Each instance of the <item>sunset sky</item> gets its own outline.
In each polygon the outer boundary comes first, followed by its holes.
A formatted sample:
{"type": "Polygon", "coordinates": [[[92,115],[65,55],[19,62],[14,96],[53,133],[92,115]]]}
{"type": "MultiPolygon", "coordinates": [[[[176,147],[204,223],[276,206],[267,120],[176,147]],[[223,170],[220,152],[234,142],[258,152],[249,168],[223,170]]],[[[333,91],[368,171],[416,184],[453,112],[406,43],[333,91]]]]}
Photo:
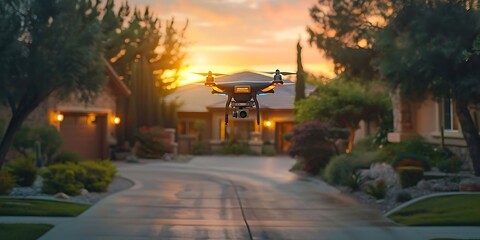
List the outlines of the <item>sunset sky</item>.
{"type": "MultiPolygon", "coordinates": [[[[273,71],[278,68],[283,71],[296,71],[296,43],[300,37],[302,41],[303,49],[302,55],[304,68],[308,71],[318,74],[326,74],[331,76],[332,64],[327,62],[317,48],[309,46],[306,25],[311,24],[309,9],[315,4],[316,0],[133,0],[132,2],[140,7],[149,6],[157,16],[165,20],[174,17],[180,28],[187,18],[190,22],[187,32],[187,40],[191,43],[188,48],[189,57],[186,63],[190,66],[187,71],[194,72],[204,72],[211,70],[215,72],[230,73],[244,70],[273,71]]],[[[195,75],[186,75],[186,79],[201,78],[195,75]]]]}

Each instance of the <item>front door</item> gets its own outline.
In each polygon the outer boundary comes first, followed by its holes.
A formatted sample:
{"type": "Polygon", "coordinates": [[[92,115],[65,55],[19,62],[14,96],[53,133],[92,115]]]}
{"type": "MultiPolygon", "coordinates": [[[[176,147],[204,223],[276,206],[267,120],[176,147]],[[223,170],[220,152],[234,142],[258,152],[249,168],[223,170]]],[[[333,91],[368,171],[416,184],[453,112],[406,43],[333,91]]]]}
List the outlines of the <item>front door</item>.
{"type": "Polygon", "coordinates": [[[294,124],[293,122],[276,122],[275,126],[275,131],[276,147],[277,153],[281,154],[283,153],[287,153],[290,143],[290,141],[285,140],[284,137],[285,134],[290,132],[293,130],[294,124]]]}

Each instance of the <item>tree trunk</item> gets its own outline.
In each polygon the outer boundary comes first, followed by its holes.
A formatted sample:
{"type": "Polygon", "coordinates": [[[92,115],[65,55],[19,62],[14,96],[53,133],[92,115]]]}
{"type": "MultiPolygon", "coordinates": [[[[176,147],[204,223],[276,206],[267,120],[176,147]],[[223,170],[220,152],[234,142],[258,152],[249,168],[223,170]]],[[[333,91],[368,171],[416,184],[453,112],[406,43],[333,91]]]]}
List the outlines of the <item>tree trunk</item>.
{"type": "Polygon", "coordinates": [[[462,132],[466,142],[471,158],[475,175],[480,177],[480,136],[477,128],[474,123],[473,119],[468,108],[468,104],[460,100],[456,100],[456,109],[458,118],[461,126],[462,132]]]}
{"type": "Polygon", "coordinates": [[[346,150],[346,153],[350,153],[353,149],[353,145],[355,137],[355,133],[357,129],[356,128],[348,127],[348,129],[350,133],[348,139],[348,146],[346,150]]]}
{"type": "Polygon", "coordinates": [[[18,130],[29,114],[29,112],[25,113],[21,112],[23,113],[14,113],[11,118],[9,123],[2,140],[1,139],[0,146],[0,169],[2,168],[5,161],[6,156],[10,147],[13,142],[13,139],[14,135],[18,130]]]}

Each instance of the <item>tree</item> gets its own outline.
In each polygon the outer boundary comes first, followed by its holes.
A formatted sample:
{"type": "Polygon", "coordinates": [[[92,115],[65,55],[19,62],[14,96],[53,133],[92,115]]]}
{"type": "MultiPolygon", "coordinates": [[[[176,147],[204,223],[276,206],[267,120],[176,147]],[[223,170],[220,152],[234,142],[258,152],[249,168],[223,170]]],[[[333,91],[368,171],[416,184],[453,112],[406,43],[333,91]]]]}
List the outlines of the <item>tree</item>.
{"type": "Polygon", "coordinates": [[[180,70],[184,67],[185,49],[185,42],[184,35],[188,23],[181,29],[176,29],[174,19],[162,23],[159,18],[153,15],[148,8],[142,11],[135,8],[132,12],[128,3],[123,3],[116,9],[113,0],[108,0],[104,10],[104,16],[102,20],[102,27],[104,32],[108,37],[106,43],[106,55],[119,75],[123,77],[126,84],[132,92],[131,96],[118,98],[118,114],[125,120],[118,130],[121,139],[132,139],[137,129],[142,126],[151,126],[160,125],[164,127],[170,127],[175,119],[165,113],[176,108],[170,103],[166,103],[164,97],[172,91],[176,86],[180,70]]]}
{"type": "Polygon", "coordinates": [[[313,21],[312,25],[308,26],[307,30],[310,36],[310,44],[317,46],[326,57],[334,60],[335,70],[336,74],[341,74],[348,79],[364,81],[370,81],[379,77],[376,69],[372,67],[371,63],[378,53],[371,47],[375,40],[377,31],[381,29],[387,22],[388,18],[399,3],[392,4],[395,1],[383,0],[373,0],[369,1],[351,0],[319,0],[310,10],[310,15],[313,21]]]}
{"type": "Polygon", "coordinates": [[[435,99],[454,98],[458,119],[473,162],[475,175],[480,176],[480,140],[479,131],[468,108],[480,103],[480,57],[479,53],[480,31],[480,13],[476,1],[459,0],[453,1],[438,0],[436,1],[410,1],[399,10],[387,26],[379,33],[377,42],[374,46],[380,54],[377,63],[378,68],[383,79],[393,88],[399,88],[402,95],[424,97],[427,93],[431,93],[435,99]]]}
{"type": "Polygon", "coordinates": [[[305,98],[305,75],[306,75],[304,71],[301,56],[302,47],[300,44],[300,39],[297,43],[297,69],[295,87],[295,102],[297,101],[305,98]]]}
{"type": "Polygon", "coordinates": [[[45,0],[13,0],[0,2],[0,67],[0,104],[8,106],[11,112],[11,117],[3,137],[0,143],[0,168],[3,164],[6,154],[13,140],[14,135],[31,112],[51,95],[66,96],[75,91],[81,100],[88,101],[99,91],[106,80],[102,58],[102,35],[98,17],[99,2],[88,0],[65,0],[61,1],[45,0]]]}
{"type": "Polygon", "coordinates": [[[348,145],[347,152],[351,151],[353,147],[353,143],[355,136],[355,132],[359,127],[360,120],[379,120],[384,113],[389,110],[390,100],[386,94],[380,93],[368,92],[358,84],[353,82],[347,82],[341,79],[335,79],[324,85],[319,85],[316,91],[304,100],[299,101],[296,105],[297,112],[295,117],[297,121],[302,122],[314,120],[318,120],[329,123],[334,126],[347,128],[350,134],[348,140],[348,145]]]}

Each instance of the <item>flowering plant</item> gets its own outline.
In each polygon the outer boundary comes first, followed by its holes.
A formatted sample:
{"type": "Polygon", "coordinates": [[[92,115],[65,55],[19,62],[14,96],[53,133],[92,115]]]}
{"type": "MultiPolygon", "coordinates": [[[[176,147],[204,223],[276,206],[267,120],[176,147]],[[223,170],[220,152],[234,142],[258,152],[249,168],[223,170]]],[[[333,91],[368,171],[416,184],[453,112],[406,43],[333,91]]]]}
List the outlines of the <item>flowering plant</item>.
{"type": "Polygon", "coordinates": [[[166,133],[162,128],[157,126],[151,127],[142,126],[136,135],[137,143],[135,147],[135,151],[137,156],[141,158],[160,158],[166,153],[172,153],[173,149],[169,134],[166,133]]]}

